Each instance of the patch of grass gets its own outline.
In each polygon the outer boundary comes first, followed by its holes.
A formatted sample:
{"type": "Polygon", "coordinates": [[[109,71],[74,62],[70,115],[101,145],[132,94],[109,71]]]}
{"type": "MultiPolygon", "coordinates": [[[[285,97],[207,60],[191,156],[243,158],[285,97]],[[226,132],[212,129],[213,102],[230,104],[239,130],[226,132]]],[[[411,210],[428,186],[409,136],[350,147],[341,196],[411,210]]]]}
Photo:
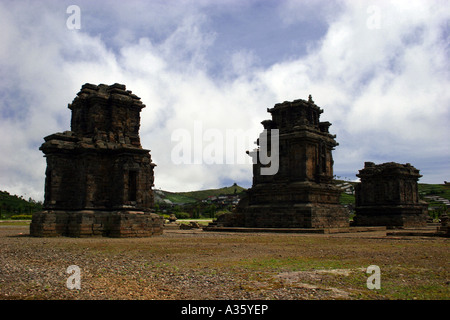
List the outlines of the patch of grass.
{"type": "MultiPolygon", "coordinates": [[[[340,252],[337,256],[327,250],[323,256],[315,254],[314,249],[303,256],[274,257],[266,256],[242,259],[239,263],[239,267],[247,270],[249,274],[255,274],[255,280],[263,282],[271,282],[274,276],[283,272],[305,272],[298,275],[303,278],[299,281],[319,287],[327,287],[336,288],[348,292],[353,299],[399,299],[403,300],[418,299],[447,299],[450,295],[450,287],[448,281],[448,271],[443,267],[436,267],[445,265],[446,258],[442,253],[443,247],[441,242],[377,242],[375,247],[364,246],[366,250],[359,251],[356,247],[351,247],[351,251],[346,252],[346,242],[336,238],[335,249],[340,252]],[[367,288],[367,280],[370,275],[364,271],[371,264],[379,265],[381,272],[381,289],[375,289],[371,290],[367,288]],[[335,272],[340,270],[349,271],[345,273],[335,272]],[[434,260],[433,264],[428,263],[430,258],[434,260]],[[308,273],[314,275],[308,277],[308,273]]],[[[308,244],[313,248],[320,244],[317,249],[331,245],[327,240],[318,238],[308,244]]]]}
{"type": "Polygon", "coordinates": [[[214,221],[211,219],[178,219],[177,222],[181,224],[190,224],[191,221],[197,222],[200,226],[207,226],[210,222],[214,221]]]}
{"type": "Polygon", "coordinates": [[[194,203],[198,201],[194,198],[178,193],[165,192],[166,199],[167,199],[174,203],[194,203]]]}
{"type": "Polygon", "coordinates": [[[343,191],[340,195],[340,204],[344,205],[349,204],[355,205],[355,197],[356,196],[347,194],[344,192],[343,191]]]}
{"type": "Polygon", "coordinates": [[[355,267],[353,263],[342,261],[338,259],[335,260],[331,259],[316,259],[299,257],[275,258],[268,257],[262,258],[245,259],[241,260],[240,265],[242,267],[254,270],[270,270],[279,272],[280,271],[303,271],[337,269],[343,269],[355,267]]]}

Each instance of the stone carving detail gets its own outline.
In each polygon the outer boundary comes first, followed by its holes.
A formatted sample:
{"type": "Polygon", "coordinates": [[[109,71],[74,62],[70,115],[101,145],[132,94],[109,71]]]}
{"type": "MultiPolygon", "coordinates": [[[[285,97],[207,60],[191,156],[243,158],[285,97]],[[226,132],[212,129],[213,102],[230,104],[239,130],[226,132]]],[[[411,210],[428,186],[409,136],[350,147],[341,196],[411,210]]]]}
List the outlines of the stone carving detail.
{"type": "Polygon", "coordinates": [[[397,227],[425,227],[428,216],[427,211],[427,204],[419,199],[417,180],[421,177],[419,171],[408,163],[402,164],[391,162],[377,165],[372,162],[366,162],[364,167],[357,175],[361,181],[355,188],[356,196],[356,210],[355,225],[363,225],[397,227]]]}
{"type": "MultiPolygon", "coordinates": [[[[332,184],[333,174],[333,164],[332,151],[338,144],[335,140],[335,136],[329,133],[330,122],[319,122],[320,115],[323,111],[313,101],[310,95],[308,101],[299,99],[291,102],[285,102],[277,104],[267,111],[272,115],[272,119],[262,121],[265,130],[278,129],[279,137],[279,169],[277,173],[272,175],[261,175],[261,169],[262,165],[259,161],[253,165],[253,184],[247,193],[247,197],[241,200],[236,208],[236,212],[220,216],[212,226],[237,227],[305,228],[337,228],[349,226],[348,213],[344,207],[339,204],[340,190],[332,184]]],[[[259,149],[248,154],[259,158],[259,149]]]]}
{"type": "Polygon", "coordinates": [[[99,235],[115,237],[138,236],[149,236],[162,233],[162,220],[158,215],[151,213],[154,203],[152,186],[154,181],[153,164],[148,150],[142,148],[139,135],[140,112],[145,106],[138,97],[121,84],[107,85],[84,84],[72,103],[68,107],[72,111],[71,130],[46,136],[40,149],[45,155],[47,163],[45,186],[44,211],[34,215],[30,229],[31,235],[38,236],[66,235],[71,236],[84,236],[99,235]]]}

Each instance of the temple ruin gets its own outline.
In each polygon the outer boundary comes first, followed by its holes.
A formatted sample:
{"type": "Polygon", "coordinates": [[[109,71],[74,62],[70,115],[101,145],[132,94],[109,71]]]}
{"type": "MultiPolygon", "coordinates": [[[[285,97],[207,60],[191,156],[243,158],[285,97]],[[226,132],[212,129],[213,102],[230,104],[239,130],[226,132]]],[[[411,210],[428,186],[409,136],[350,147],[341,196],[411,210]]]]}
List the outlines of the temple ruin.
{"type": "Polygon", "coordinates": [[[320,116],[323,110],[319,108],[309,95],[308,101],[300,99],[277,104],[272,108],[267,110],[271,115],[273,119],[261,121],[268,135],[267,142],[271,141],[270,135],[276,132],[278,136],[278,150],[274,150],[270,142],[267,148],[268,153],[272,155],[277,151],[279,155],[279,164],[278,171],[273,174],[262,174],[262,169],[272,165],[261,162],[261,138],[258,142],[259,148],[249,153],[255,160],[253,166],[253,185],[247,192],[247,196],[239,202],[235,212],[223,215],[204,230],[216,230],[221,227],[274,228],[344,228],[349,227],[349,213],[339,202],[341,190],[333,185],[333,164],[332,151],[338,144],[335,140],[335,136],[329,133],[330,122],[320,122],[320,116]]]}
{"type": "Polygon", "coordinates": [[[149,150],[142,148],[139,135],[141,109],[145,107],[138,97],[121,84],[105,85],[85,84],[68,108],[72,111],[71,130],[46,136],[40,150],[45,154],[47,165],[46,169],[44,210],[33,215],[30,230],[31,236],[70,236],[75,237],[92,236],[123,237],[145,237],[161,234],[163,230],[163,220],[156,214],[152,213],[154,202],[153,191],[154,169],[149,150]]]}
{"type": "Polygon", "coordinates": [[[361,182],[357,184],[355,189],[356,195],[356,201],[355,206],[356,216],[354,219],[355,225],[364,226],[411,227],[422,227],[426,226],[428,217],[427,210],[427,203],[419,200],[417,181],[421,177],[419,170],[415,168],[410,164],[402,164],[391,162],[377,165],[372,162],[366,162],[364,168],[356,175],[360,178],[361,182]]]}

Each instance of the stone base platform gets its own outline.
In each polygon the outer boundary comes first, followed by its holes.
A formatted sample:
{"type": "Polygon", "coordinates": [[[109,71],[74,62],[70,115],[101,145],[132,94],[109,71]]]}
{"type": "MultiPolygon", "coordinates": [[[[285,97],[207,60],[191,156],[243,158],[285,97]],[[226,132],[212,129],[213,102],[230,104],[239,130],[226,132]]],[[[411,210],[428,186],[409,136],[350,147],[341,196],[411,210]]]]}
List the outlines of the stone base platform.
{"type": "Polygon", "coordinates": [[[247,195],[242,198],[233,212],[221,215],[213,222],[216,226],[229,227],[262,228],[339,228],[344,228],[349,227],[349,211],[339,203],[339,198],[341,193],[340,189],[331,184],[306,181],[284,182],[275,182],[255,184],[251,188],[247,190],[247,195]]]}
{"type": "Polygon", "coordinates": [[[242,208],[240,212],[236,212],[224,214],[218,217],[211,225],[226,227],[266,228],[312,228],[316,229],[343,228],[349,227],[349,213],[343,206],[335,204],[321,204],[302,203],[298,204],[282,204],[276,205],[272,204],[264,205],[250,205],[242,208]]]}
{"type": "Polygon", "coordinates": [[[54,237],[58,236],[79,237],[90,237],[94,236],[115,237],[119,238],[124,237],[149,237],[163,234],[163,219],[158,215],[153,213],[134,211],[107,211],[87,210],[73,211],[49,210],[33,214],[32,221],[30,225],[30,235],[38,237],[54,237]]]}
{"type": "Polygon", "coordinates": [[[363,206],[355,208],[356,215],[354,219],[356,226],[380,226],[414,228],[422,228],[427,226],[428,213],[427,215],[426,205],[418,204],[416,205],[381,206],[363,206]]]}

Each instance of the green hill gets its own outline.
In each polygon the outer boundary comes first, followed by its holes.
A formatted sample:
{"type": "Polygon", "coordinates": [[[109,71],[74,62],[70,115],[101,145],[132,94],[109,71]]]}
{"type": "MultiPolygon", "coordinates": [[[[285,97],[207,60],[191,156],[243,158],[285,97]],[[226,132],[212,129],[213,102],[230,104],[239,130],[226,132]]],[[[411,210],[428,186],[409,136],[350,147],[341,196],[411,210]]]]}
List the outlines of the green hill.
{"type": "Polygon", "coordinates": [[[216,189],[210,189],[197,191],[183,192],[177,193],[180,195],[190,198],[198,200],[202,200],[206,199],[211,196],[227,195],[234,194],[239,194],[246,190],[245,188],[241,187],[236,184],[234,184],[233,186],[216,189]]]}
{"type": "Polygon", "coordinates": [[[22,196],[12,195],[8,193],[10,192],[4,191],[0,191],[0,218],[11,218],[12,216],[25,215],[30,215],[34,212],[42,210],[42,202],[37,202],[30,198],[26,201],[22,196]]]}
{"type": "Polygon", "coordinates": [[[197,202],[197,199],[184,195],[180,193],[174,192],[165,191],[161,191],[163,195],[161,198],[163,200],[168,200],[173,203],[175,204],[177,203],[181,203],[186,204],[193,203],[197,202]]]}
{"type": "Polygon", "coordinates": [[[174,203],[186,203],[184,204],[194,203],[198,201],[204,200],[211,196],[227,195],[234,194],[239,194],[246,190],[246,189],[234,183],[232,186],[215,189],[210,189],[194,191],[184,192],[171,192],[162,190],[158,193],[163,194],[163,199],[167,199],[174,203]]]}
{"type": "Polygon", "coordinates": [[[445,199],[450,200],[450,184],[425,184],[419,183],[418,186],[419,194],[422,196],[438,196],[445,199]]]}

